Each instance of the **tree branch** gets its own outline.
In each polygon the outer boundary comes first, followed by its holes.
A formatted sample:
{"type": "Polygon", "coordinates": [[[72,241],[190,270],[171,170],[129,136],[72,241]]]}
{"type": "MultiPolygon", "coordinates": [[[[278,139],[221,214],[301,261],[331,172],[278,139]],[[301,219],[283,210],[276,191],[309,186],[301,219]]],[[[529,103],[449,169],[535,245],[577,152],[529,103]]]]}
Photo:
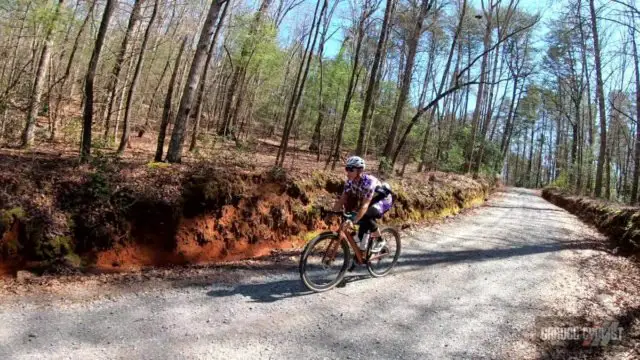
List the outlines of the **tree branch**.
{"type": "Polygon", "coordinates": [[[467,66],[460,70],[456,77],[456,82],[461,78],[463,74],[469,70],[478,60],[482,58],[485,54],[490,52],[510,38],[514,36],[531,28],[539,22],[540,18],[538,15],[535,20],[531,22],[531,24],[516,30],[498,41],[492,46],[488,49],[484,51],[474,58],[467,66]]]}
{"type": "Polygon", "coordinates": [[[613,109],[624,116],[629,120],[635,124],[637,124],[637,120],[633,119],[631,116],[615,106],[614,102],[610,100],[610,104],[613,109]]]}
{"type": "Polygon", "coordinates": [[[629,9],[633,12],[639,15],[640,15],[640,10],[637,8],[631,5],[626,3],[619,0],[610,0],[613,2],[628,8],[629,9]]]}
{"type": "Polygon", "coordinates": [[[223,47],[228,58],[232,69],[234,68],[234,66],[231,56],[227,47],[223,43],[223,47]]]}

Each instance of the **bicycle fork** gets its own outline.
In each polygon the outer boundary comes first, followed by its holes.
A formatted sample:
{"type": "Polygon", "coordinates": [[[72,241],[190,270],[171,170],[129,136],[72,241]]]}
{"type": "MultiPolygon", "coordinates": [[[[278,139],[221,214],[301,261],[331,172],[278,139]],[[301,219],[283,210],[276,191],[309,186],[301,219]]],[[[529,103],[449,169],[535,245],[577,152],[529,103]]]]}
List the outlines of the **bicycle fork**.
{"type": "Polygon", "coordinates": [[[335,259],[341,242],[341,239],[333,239],[329,245],[326,252],[325,253],[322,260],[322,263],[326,265],[330,265],[335,259]]]}

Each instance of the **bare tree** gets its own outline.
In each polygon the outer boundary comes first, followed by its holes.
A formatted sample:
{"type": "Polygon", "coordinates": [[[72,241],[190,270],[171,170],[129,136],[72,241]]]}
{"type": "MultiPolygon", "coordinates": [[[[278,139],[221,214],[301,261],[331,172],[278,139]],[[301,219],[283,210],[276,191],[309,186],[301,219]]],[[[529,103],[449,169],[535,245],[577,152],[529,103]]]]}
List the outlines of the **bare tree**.
{"type": "Polygon", "coordinates": [[[413,75],[413,70],[420,36],[422,32],[423,23],[429,11],[436,0],[421,0],[419,11],[413,27],[407,40],[408,50],[406,61],[403,72],[402,81],[395,112],[383,154],[387,158],[391,158],[395,144],[398,127],[403,114],[413,75]]]}
{"type": "MultiPolygon", "coordinates": [[[[515,30],[489,48],[485,50],[471,61],[468,65],[455,75],[453,85],[448,89],[436,95],[434,99],[425,106],[419,109],[413,117],[402,136],[394,153],[392,159],[392,164],[395,164],[395,160],[403,147],[407,137],[413,127],[420,119],[422,115],[436,105],[439,101],[461,89],[471,85],[477,85],[481,82],[479,80],[475,80],[464,82],[461,81],[463,75],[465,75],[478,60],[497,47],[503,42],[520,33],[529,30],[539,21],[539,17],[536,17],[528,24],[515,30]]],[[[502,82],[500,78],[497,82],[502,82]]]]}
{"type": "MultiPolygon", "coordinates": [[[[640,121],[640,76],[639,55],[637,47],[637,43],[635,37],[635,13],[632,13],[631,18],[632,22],[632,26],[629,30],[632,47],[635,76],[636,108],[636,122],[640,121]]],[[[631,195],[631,203],[636,204],[638,200],[638,185],[640,177],[640,124],[636,124],[636,138],[635,145],[634,168],[631,195]]]]}
{"type": "Polygon", "coordinates": [[[97,67],[109,24],[117,3],[117,0],[106,0],[106,3],[93,52],[89,63],[89,67],[85,79],[85,97],[83,115],[83,127],[81,153],[80,157],[82,162],[88,161],[91,154],[91,143],[93,115],[93,93],[94,81],[97,67]]]}
{"type": "Polygon", "coordinates": [[[110,122],[113,111],[114,104],[116,100],[116,94],[118,90],[120,74],[128,52],[129,50],[129,43],[131,42],[134,30],[141,19],[141,9],[145,0],[135,0],[133,6],[131,14],[125,34],[118,52],[115,64],[111,76],[111,81],[108,87],[108,98],[106,112],[104,135],[105,139],[107,139],[110,128],[110,122]]]}
{"type": "Polygon", "coordinates": [[[358,70],[360,65],[359,61],[361,54],[361,49],[365,34],[366,25],[368,20],[377,8],[377,4],[373,4],[372,2],[367,0],[363,6],[359,19],[356,26],[356,34],[354,56],[351,73],[341,116],[341,120],[335,142],[335,146],[331,154],[327,159],[326,167],[333,158],[332,169],[335,169],[336,163],[339,157],[345,123],[348,113],[357,81],[357,77],[360,73],[358,70]]]}
{"type": "Polygon", "coordinates": [[[596,98],[599,110],[600,128],[600,146],[599,157],[596,171],[595,188],[595,196],[600,197],[602,193],[602,186],[604,167],[606,158],[607,140],[606,115],[605,110],[604,91],[602,71],[599,36],[598,37],[597,19],[594,0],[589,0],[589,4],[591,17],[591,23],[594,47],[595,64],[596,74],[596,98]]]}
{"type": "Polygon", "coordinates": [[[319,32],[319,25],[325,11],[326,11],[328,4],[327,0],[318,0],[315,9],[311,27],[309,33],[306,49],[301,61],[287,113],[285,124],[281,141],[276,158],[276,166],[282,167],[283,166],[287,150],[290,133],[296,118],[297,111],[303,92],[315,46],[319,32]],[[318,11],[321,1],[323,4],[318,17],[318,11]],[[304,70],[302,66],[306,63],[304,70]]]}
{"type": "Polygon", "coordinates": [[[225,2],[225,3],[212,40],[207,56],[204,67],[204,71],[198,92],[196,103],[196,113],[193,126],[192,137],[189,149],[189,151],[194,151],[196,147],[198,132],[202,115],[204,96],[206,84],[207,83],[210,65],[216,45],[218,36],[221,28],[222,28],[226,13],[229,5],[229,1],[225,2]]]}
{"type": "Polygon", "coordinates": [[[188,36],[185,36],[182,41],[180,48],[176,57],[172,74],[165,99],[161,122],[158,137],[155,158],[153,159],[157,162],[161,162],[163,157],[164,145],[168,124],[169,125],[172,115],[172,103],[174,90],[180,67],[180,64],[184,50],[188,41],[188,36]]]}
{"type": "Polygon", "coordinates": [[[138,81],[142,68],[146,51],[146,47],[158,12],[159,0],[155,0],[151,16],[144,35],[139,55],[129,89],[126,96],[126,103],[123,128],[122,136],[120,142],[117,152],[118,156],[124,153],[125,149],[129,143],[130,131],[130,118],[132,109],[132,105],[138,81]]]}
{"type": "Polygon", "coordinates": [[[213,0],[200,35],[198,44],[189,72],[184,88],[171,139],[169,148],[167,154],[167,161],[173,163],[177,163],[181,162],[182,154],[182,148],[184,140],[184,133],[195,96],[206,57],[212,41],[212,37],[216,27],[216,20],[220,11],[221,6],[228,0],[213,0]]]}
{"type": "Polygon", "coordinates": [[[360,156],[364,155],[364,146],[367,123],[370,116],[370,109],[372,106],[373,98],[377,82],[376,82],[381,61],[386,45],[389,24],[395,4],[394,0],[387,0],[386,5],[385,12],[382,24],[374,58],[370,73],[369,81],[364,102],[357,145],[355,153],[360,156]]]}
{"type": "Polygon", "coordinates": [[[53,45],[52,40],[53,31],[60,13],[60,9],[64,0],[58,0],[53,19],[50,24],[45,24],[48,26],[43,47],[38,65],[32,92],[30,97],[29,108],[27,112],[27,119],[25,128],[22,136],[21,147],[27,147],[33,145],[34,137],[35,125],[40,107],[40,103],[44,84],[49,66],[51,49],[53,45]]]}

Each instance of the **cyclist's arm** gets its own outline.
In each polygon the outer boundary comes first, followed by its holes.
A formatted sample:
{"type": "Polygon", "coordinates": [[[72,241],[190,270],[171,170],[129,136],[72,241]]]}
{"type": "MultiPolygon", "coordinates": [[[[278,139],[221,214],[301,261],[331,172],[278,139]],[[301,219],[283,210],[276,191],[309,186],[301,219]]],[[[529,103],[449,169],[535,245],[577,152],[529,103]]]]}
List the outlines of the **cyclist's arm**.
{"type": "Polygon", "coordinates": [[[333,211],[341,211],[344,204],[346,203],[347,197],[348,196],[346,192],[344,192],[341,196],[335,203],[333,209],[333,211]]]}
{"type": "Polygon", "coordinates": [[[371,201],[372,199],[370,198],[366,200],[365,200],[358,212],[353,222],[354,224],[359,222],[363,216],[364,216],[368,209],[371,201]]]}

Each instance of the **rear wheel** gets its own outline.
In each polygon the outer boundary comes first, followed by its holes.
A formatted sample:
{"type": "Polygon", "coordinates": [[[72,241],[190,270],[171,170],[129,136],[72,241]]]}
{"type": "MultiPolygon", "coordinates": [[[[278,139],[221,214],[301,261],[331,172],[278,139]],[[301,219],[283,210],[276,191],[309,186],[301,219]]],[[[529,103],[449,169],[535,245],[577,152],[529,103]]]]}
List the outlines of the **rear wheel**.
{"type": "Polygon", "coordinates": [[[320,292],[332,289],[344,278],[347,269],[351,260],[350,255],[349,247],[346,241],[342,241],[337,233],[326,233],[318,236],[308,243],[301,256],[299,268],[301,279],[305,286],[312,291],[320,292]]]}
{"type": "Polygon", "coordinates": [[[375,277],[381,277],[387,275],[397,263],[401,250],[401,241],[399,233],[393,228],[388,227],[380,230],[382,240],[386,242],[382,249],[376,253],[372,253],[370,252],[373,245],[373,241],[370,242],[369,247],[369,251],[370,255],[369,260],[367,263],[367,268],[370,274],[375,277]]]}

